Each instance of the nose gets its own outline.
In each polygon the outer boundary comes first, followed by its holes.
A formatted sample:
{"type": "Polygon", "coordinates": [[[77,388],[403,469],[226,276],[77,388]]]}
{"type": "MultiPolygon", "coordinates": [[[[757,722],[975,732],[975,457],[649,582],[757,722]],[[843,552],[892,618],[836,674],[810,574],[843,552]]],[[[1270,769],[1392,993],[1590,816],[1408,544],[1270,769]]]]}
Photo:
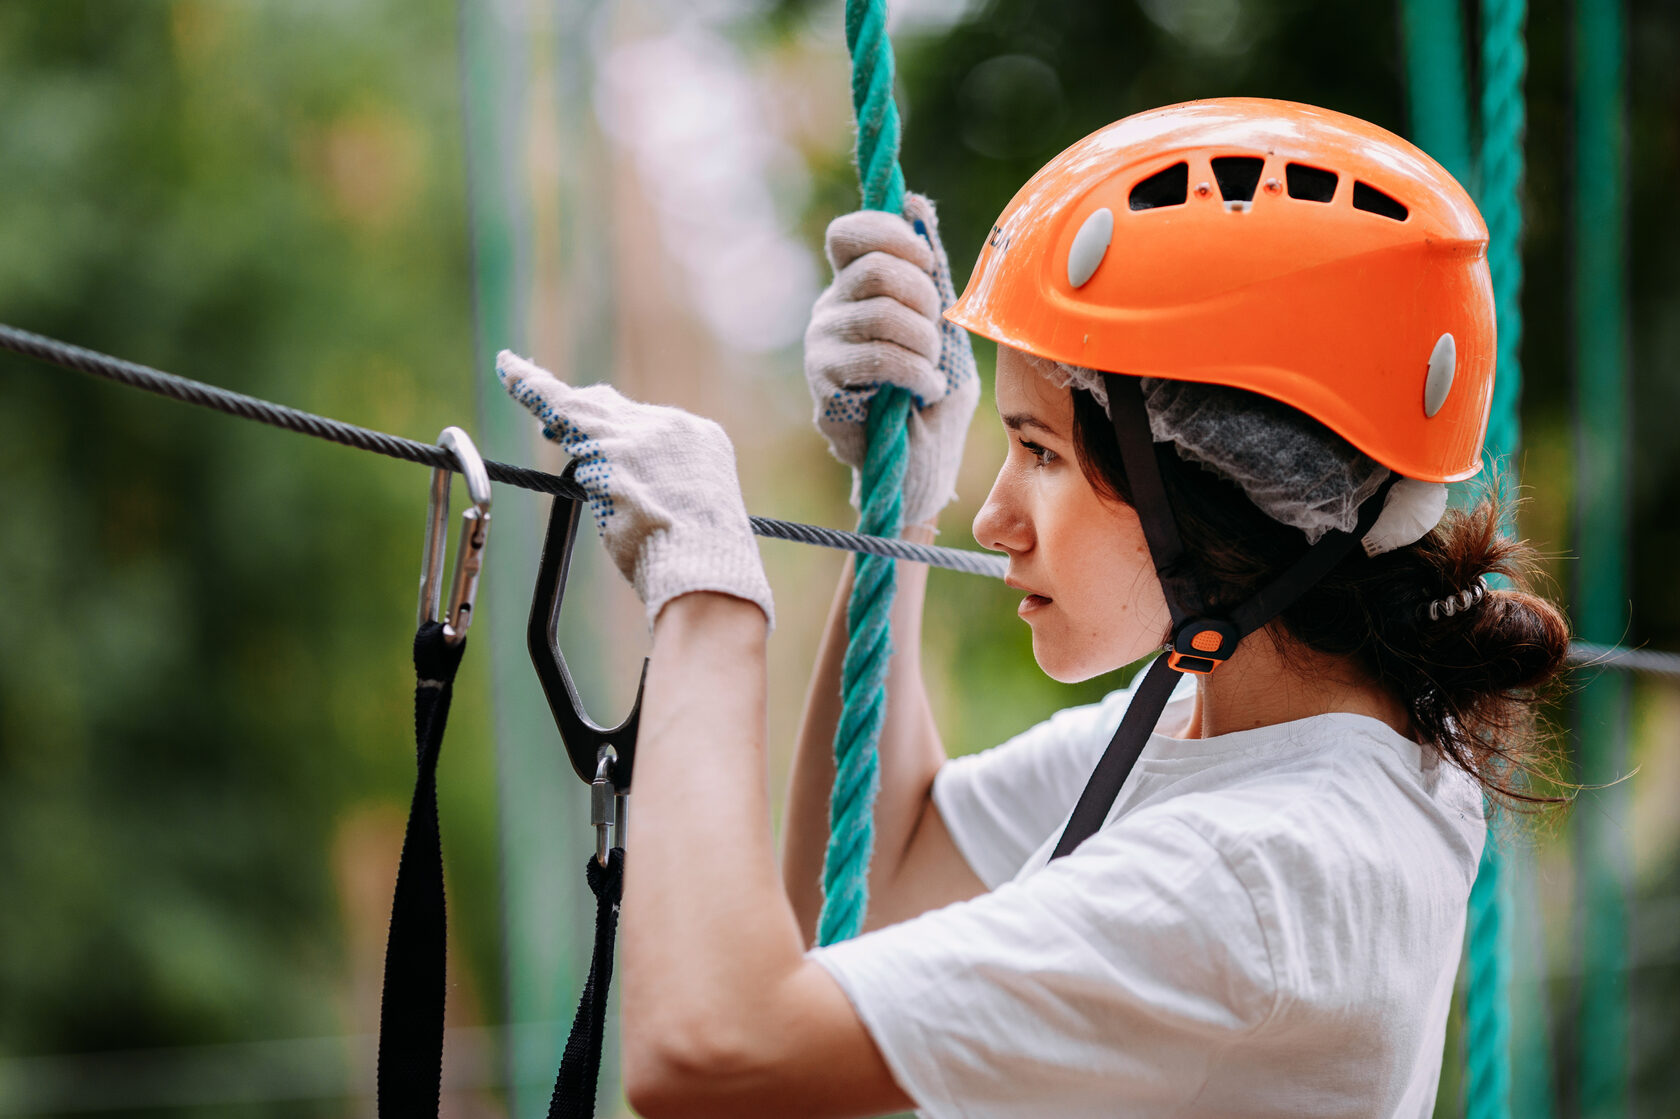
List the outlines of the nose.
{"type": "Polygon", "coordinates": [[[1032,543],[1032,524],[1006,462],[999,472],[989,493],[973,520],[972,529],[975,540],[984,549],[1014,554],[1028,550],[1032,543]]]}

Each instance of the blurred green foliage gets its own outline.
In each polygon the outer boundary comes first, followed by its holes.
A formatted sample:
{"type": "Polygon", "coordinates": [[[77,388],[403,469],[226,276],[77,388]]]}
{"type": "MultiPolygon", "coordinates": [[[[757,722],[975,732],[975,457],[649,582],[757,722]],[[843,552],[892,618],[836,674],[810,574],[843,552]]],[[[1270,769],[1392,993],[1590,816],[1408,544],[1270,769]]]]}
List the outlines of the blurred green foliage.
{"type": "MultiPolygon", "coordinates": [[[[329,870],[337,825],[360,806],[406,806],[413,765],[408,657],[426,478],[413,468],[210,415],[8,356],[0,362],[0,464],[8,529],[0,538],[7,652],[0,675],[0,1056],[350,1033],[368,1028],[345,1003],[338,900],[329,870]]],[[[389,430],[433,432],[471,408],[470,321],[451,4],[282,5],[199,2],[119,4],[33,0],[0,5],[0,303],[7,321],[251,393],[389,430]]],[[[463,923],[481,977],[496,975],[488,747],[481,681],[465,686],[444,760],[449,855],[472,870],[456,876],[453,904],[492,919],[463,923]]]]}

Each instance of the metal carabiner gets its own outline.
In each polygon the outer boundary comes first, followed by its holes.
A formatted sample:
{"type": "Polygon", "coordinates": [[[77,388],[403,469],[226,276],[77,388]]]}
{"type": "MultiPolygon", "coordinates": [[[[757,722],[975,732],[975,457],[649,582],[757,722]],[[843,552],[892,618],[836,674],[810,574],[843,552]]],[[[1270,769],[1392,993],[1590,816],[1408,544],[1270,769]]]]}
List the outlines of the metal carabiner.
{"type": "Polygon", "coordinates": [[[471,508],[464,510],[447,610],[440,613],[443,556],[447,537],[447,521],[453,472],[447,467],[436,467],[432,475],[419,595],[417,626],[436,619],[443,622],[445,641],[453,645],[462,640],[470,626],[490,520],[491,495],[490,482],[484,462],[470,437],[460,427],[450,426],[441,431],[437,444],[453,454],[466,481],[471,508]]]}

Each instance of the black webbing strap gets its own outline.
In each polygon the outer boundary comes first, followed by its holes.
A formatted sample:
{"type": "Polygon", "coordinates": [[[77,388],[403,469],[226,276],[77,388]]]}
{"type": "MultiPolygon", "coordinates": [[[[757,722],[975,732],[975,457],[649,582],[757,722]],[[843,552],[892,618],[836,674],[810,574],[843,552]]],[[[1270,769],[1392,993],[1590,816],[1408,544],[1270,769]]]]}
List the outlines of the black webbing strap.
{"type": "Polygon", "coordinates": [[[1180,673],[1173,669],[1164,655],[1149,664],[1109,745],[1095,767],[1051,856],[1053,860],[1070,853],[1100,828],[1137,760],[1180,677],[1180,673]]]}
{"type": "MultiPolygon", "coordinates": [[[[1199,594],[1182,566],[1184,550],[1155,457],[1147,413],[1138,378],[1105,373],[1110,412],[1137,513],[1159,577],[1175,631],[1186,621],[1195,621],[1201,614],[1199,594]]],[[[1070,853],[1101,827],[1148,740],[1179,678],[1167,654],[1150,664],[1107,748],[1095,767],[1050,858],[1055,859],[1070,853]]],[[[1233,610],[1228,619],[1239,640],[1265,625],[1325,577],[1369,532],[1398,476],[1393,474],[1361,505],[1356,526],[1351,532],[1330,531],[1252,597],[1233,610]]]]}
{"type": "MultiPolygon", "coordinates": [[[[448,644],[441,624],[430,620],[421,626],[414,641],[417,774],[393,899],[383,981],[377,1071],[377,1113],[381,1119],[415,1119],[440,1113],[446,982],[446,908],[437,802],[436,770],[456,676],[466,643],[448,644]]],[[[550,1119],[593,1119],[623,878],[624,849],[613,848],[604,867],[591,855],[586,876],[597,901],[595,938],[589,975],[564,1052],[549,1110],[550,1119]]]]}
{"type": "Polygon", "coordinates": [[[1174,627],[1202,613],[1199,591],[1182,570],[1184,548],[1155,457],[1154,443],[1139,377],[1108,373],[1103,375],[1109,402],[1108,407],[1131,492],[1131,504],[1139,518],[1152,559],[1164,591],[1174,627]]]}
{"type": "Polygon", "coordinates": [[[1231,612],[1230,619],[1244,637],[1264,625],[1292,604],[1304,593],[1319,582],[1345,558],[1368,534],[1382,510],[1388,494],[1401,476],[1392,473],[1360,507],[1355,527],[1349,532],[1331,530],[1272,581],[1231,612]]]}
{"type": "Polygon", "coordinates": [[[453,684],[466,643],[448,644],[441,623],[430,621],[421,624],[414,641],[417,774],[394,894],[384,970],[377,1069],[377,1108],[380,1119],[405,1119],[437,1115],[440,1101],[446,978],[446,933],[445,900],[436,790],[436,768],[452,695],[453,684]]]}
{"type": "Polygon", "coordinates": [[[614,944],[623,884],[624,849],[616,847],[610,850],[605,868],[592,854],[586,865],[587,881],[597,900],[595,936],[589,974],[564,1051],[548,1113],[549,1119],[593,1119],[613,962],[614,944]]]}

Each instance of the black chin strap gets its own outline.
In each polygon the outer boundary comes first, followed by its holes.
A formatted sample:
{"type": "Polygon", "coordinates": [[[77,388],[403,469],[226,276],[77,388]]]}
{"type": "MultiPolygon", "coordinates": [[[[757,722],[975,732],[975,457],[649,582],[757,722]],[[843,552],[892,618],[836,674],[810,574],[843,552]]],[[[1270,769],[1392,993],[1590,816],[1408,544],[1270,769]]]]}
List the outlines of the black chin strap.
{"type": "Polygon", "coordinates": [[[1393,475],[1361,505],[1357,524],[1351,532],[1331,531],[1226,618],[1205,617],[1199,592],[1186,568],[1184,549],[1159,470],[1139,378],[1104,373],[1112,419],[1132,497],[1171,614],[1172,631],[1162,655],[1149,665],[1110,743],[1094,769],[1050,858],[1068,855],[1102,826],[1182,673],[1209,674],[1232,655],[1241,639],[1269,622],[1325,577],[1369,532],[1398,476],[1393,475]]]}

